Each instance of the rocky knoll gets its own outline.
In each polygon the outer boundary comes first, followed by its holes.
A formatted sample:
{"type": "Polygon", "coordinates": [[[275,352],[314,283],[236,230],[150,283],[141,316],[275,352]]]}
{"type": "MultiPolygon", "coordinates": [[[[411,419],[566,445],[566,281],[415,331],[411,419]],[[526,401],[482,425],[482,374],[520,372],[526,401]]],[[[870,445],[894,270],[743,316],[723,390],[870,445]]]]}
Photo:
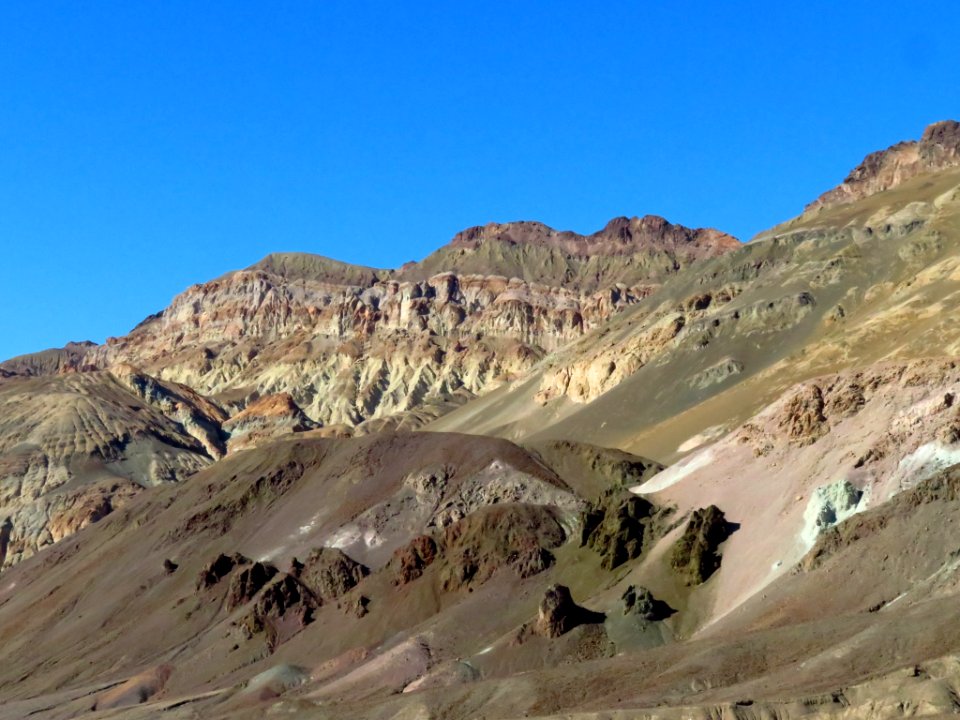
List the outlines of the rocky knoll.
{"type": "Polygon", "coordinates": [[[77,346],[9,361],[4,368],[22,374],[44,374],[128,364],[165,380],[176,381],[212,397],[234,413],[264,395],[287,393],[308,419],[324,425],[339,424],[354,426],[426,407],[438,408],[433,415],[522,374],[546,354],[577,338],[623,308],[650,294],[662,281],[698,259],[718,255],[739,246],[734,238],[714,230],[692,230],[651,217],[615,220],[589,237],[555,230],[539,223],[512,223],[469,229],[423,261],[390,272],[358,267],[308,255],[272,255],[252,267],[186,290],[165,311],[149,318],[125,337],[109,339],[104,346],[77,346]]]}
{"type": "Polygon", "coordinates": [[[901,142],[887,149],[869,154],[847,177],[838,187],[826,192],[806,207],[806,212],[815,212],[827,207],[852,202],[894,187],[918,175],[960,165],[960,122],[949,120],[932,124],[926,128],[920,140],[901,142]]]}

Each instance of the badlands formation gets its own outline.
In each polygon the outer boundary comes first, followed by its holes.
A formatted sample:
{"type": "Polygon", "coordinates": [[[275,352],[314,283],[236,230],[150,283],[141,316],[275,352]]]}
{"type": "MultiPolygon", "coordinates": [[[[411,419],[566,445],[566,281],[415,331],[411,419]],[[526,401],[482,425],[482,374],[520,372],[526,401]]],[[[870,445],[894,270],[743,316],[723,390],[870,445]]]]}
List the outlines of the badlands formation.
{"type": "Polygon", "coordinates": [[[390,271],[357,267],[310,255],[283,254],[189,289],[125,336],[13,358],[0,370],[0,718],[578,718],[885,718],[955,714],[960,705],[960,355],[960,123],[933,124],[918,140],[875,153],[796,217],[743,244],[716,230],[691,230],[653,216],[617,219],[587,237],[529,222],[473,227],[424,260],[390,271]]]}

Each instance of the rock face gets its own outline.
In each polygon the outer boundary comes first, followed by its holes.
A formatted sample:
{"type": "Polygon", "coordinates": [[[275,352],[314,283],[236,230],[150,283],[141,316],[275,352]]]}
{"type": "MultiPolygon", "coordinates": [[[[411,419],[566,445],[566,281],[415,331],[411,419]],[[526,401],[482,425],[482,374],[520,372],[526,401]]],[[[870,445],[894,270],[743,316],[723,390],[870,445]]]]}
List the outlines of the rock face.
{"type": "Polygon", "coordinates": [[[228,580],[223,597],[223,607],[226,614],[246,608],[235,625],[246,640],[263,634],[267,647],[271,652],[313,620],[313,613],[323,602],[296,577],[304,567],[295,562],[296,575],[281,572],[270,563],[253,561],[239,553],[230,555],[220,554],[202,569],[197,581],[197,590],[215,592],[223,581],[228,580]]]}
{"type": "Polygon", "coordinates": [[[221,553],[207,564],[201,571],[198,577],[196,586],[198,590],[208,589],[216,585],[225,578],[237,567],[247,565],[252,561],[238,553],[227,555],[221,553]]]}
{"type": "Polygon", "coordinates": [[[705,582],[720,566],[719,545],[730,535],[730,528],[722,511],[712,504],[706,508],[694,510],[683,534],[674,547],[670,560],[672,568],[680,574],[688,585],[696,585],[705,582]]]}
{"type": "Polygon", "coordinates": [[[404,585],[421,576],[425,568],[432,564],[437,557],[439,549],[435,540],[427,535],[421,535],[412,539],[409,543],[395,551],[391,563],[395,584],[404,585]]]}
{"type": "Polygon", "coordinates": [[[242,567],[232,574],[226,597],[225,606],[228,612],[246,604],[256,596],[278,572],[273,565],[255,562],[242,567]]]}
{"type": "Polygon", "coordinates": [[[285,434],[310,430],[318,426],[307,417],[288,393],[279,393],[261,398],[250,403],[246,408],[224,422],[222,426],[223,432],[229,436],[228,447],[230,451],[234,451],[268,441],[285,434]]]}
{"type": "Polygon", "coordinates": [[[806,212],[813,212],[836,205],[849,203],[897,186],[918,175],[960,165],[960,121],[946,120],[928,126],[919,141],[901,142],[885,150],[874,152],[867,156],[860,165],[853,169],[841,185],[825,193],[806,207],[806,212]]]}
{"type": "Polygon", "coordinates": [[[524,579],[542,572],[551,566],[555,560],[550,550],[563,544],[567,536],[557,512],[548,506],[510,503],[481,507],[471,512],[465,517],[445,527],[437,539],[428,535],[417,536],[395,553],[389,564],[394,584],[404,585],[422,576],[428,567],[435,565],[442,591],[454,592],[484,583],[501,569],[512,569],[518,578],[524,579]]]}
{"type": "Polygon", "coordinates": [[[558,638],[578,626],[585,624],[602,623],[605,616],[601,613],[594,612],[580,606],[575,603],[568,587],[561,585],[552,585],[547,589],[538,609],[538,616],[535,627],[535,633],[547,638],[558,638]]]}
{"type": "Polygon", "coordinates": [[[621,600],[623,604],[623,614],[635,618],[642,623],[656,622],[666,619],[671,613],[671,609],[664,602],[657,600],[647,588],[629,585],[622,595],[621,600]]]}
{"type": "Polygon", "coordinates": [[[511,568],[521,580],[542,572],[553,564],[554,558],[550,550],[559,546],[566,540],[566,534],[553,507],[512,504],[490,506],[477,510],[458,522],[445,528],[443,536],[443,588],[448,591],[456,591],[471,585],[483,583],[501,568],[511,568]]]}

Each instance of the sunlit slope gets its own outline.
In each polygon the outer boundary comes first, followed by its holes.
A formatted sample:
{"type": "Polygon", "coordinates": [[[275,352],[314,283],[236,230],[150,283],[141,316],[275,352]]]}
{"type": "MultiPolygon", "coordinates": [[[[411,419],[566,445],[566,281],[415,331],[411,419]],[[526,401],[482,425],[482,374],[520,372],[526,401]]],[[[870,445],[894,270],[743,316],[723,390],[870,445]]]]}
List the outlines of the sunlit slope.
{"type": "Polygon", "coordinates": [[[903,359],[954,354],[960,346],[960,331],[950,318],[960,299],[960,174],[956,168],[913,178],[892,190],[797,218],[757,237],[754,241],[725,256],[707,260],[664,284],[659,292],[540,364],[530,375],[435,422],[430,428],[496,434],[514,438],[576,438],[598,444],[616,446],[668,460],[736,425],[781,394],[790,385],[813,376],[891,358],[903,359]]]}

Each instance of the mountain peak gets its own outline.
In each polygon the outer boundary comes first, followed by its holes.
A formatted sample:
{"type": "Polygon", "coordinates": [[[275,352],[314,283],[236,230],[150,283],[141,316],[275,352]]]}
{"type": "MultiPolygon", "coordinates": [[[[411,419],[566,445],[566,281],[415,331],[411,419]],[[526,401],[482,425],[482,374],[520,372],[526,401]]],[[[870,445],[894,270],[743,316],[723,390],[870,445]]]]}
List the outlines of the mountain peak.
{"type": "Polygon", "coordinates": [[[919,141],[902,141],[883,150],[868,154],[860,164],[852,170],[840,185],[822,194],[805,208],[805,213],[825,208],[849,203],[892,188],[918,175],[941,170],[960,165],[960,122],[945,119],[927,126],[919,141]]]}
{"type": "Polygon", "coordinates": [[[533,221],[519,221],[471,227],[456,234],[448,247],[474,250],[488,242],[498,242],[513,245],[525,244],[559,249],[571,255],[583,257],[598,255],[605,256],[629,255],[652,250],[682,249],[696,255],[701,247],[704,255],[712,255],[738,246],[739,242],[732,236],[713,229],[694,229],[671,223],[661,216],[646,215],[642,217],[619,216],[612,219],[600,230],[589,235],[583,235],[570,231],[558,231],[542,223],[533,221]]]}

